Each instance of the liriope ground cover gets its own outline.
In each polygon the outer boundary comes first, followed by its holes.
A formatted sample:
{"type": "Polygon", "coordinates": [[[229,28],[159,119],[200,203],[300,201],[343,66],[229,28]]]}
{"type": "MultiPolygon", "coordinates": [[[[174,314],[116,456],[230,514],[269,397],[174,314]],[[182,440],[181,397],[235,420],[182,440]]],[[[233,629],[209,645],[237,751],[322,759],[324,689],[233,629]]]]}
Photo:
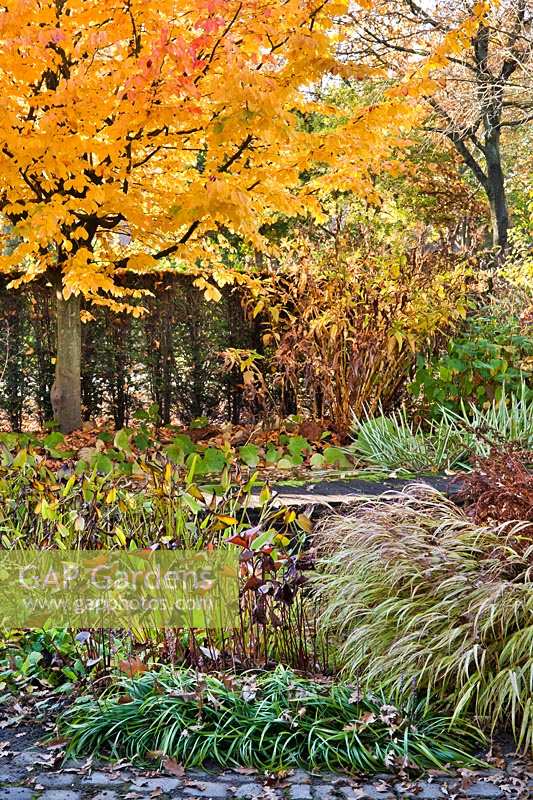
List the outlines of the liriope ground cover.
{"type": "Polygon", "coordinates": [[[380,692],[363,692],[356,683],[305,679],[280,665],[271,672],[246,674],[237,679],[222,675],[199,675],[193,671],[173,671],[166,669],[120,680],[104,698],[83,698],[73,705],[60,720],[59,729],[68,739],[68,753],[73,756],[89,753],[144,762],[170,756],[185,766],[197,766],[209,761],[224,767],[242,765],[263,770],[279,770],[293,767],[345,769],[371,773],[390,768],[442,768],[445,764],[476,764],[472,753],[482,740],[478,730],[463,720],[452,724],[450,719],[413,695],[397,705],[380,692]]]}

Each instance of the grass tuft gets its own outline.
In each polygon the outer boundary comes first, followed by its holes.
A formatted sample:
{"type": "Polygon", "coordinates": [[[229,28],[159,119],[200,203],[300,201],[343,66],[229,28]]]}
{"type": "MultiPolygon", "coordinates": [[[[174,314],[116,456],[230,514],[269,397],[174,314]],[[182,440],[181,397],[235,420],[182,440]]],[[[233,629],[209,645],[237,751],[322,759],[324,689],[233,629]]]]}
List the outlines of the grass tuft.
{"type": "Polygon", "coordinates": [[[524,381],[518,394],[508,394],[504,391],[499,399],[495,399],[486,407],[479,407],[472,403],[467,406],[462,402],[460,414],[441,407],[443,423],[449,425],[450,429],[464,432],[463,435],[471,434],[471,444],[474,451],[479,457],[488,457],[493,445],[513,444],[525,449],[533,447],[533,399],[529,388],[524,381]]]}
{"type": "Polygon", "coordinates": [[[426,486],[413,486],[400,493],[391,492],[369,501],[363,498],[356,501],[347,515],[336,515],[325,520],[316,537],[322,549],[318,575],[314,580],[322,604],[321,627],[338,638],[341,662],[347,674],[365,674],[370,684],[381,685],[386,692],[406,692],[414,683],[452,705],[456,717],[470,710],[483,722],[494,728],[509,723],[521,747],[533,747],[533,542],[530,522],[478,525],[440,493],[426,486]]]}
{"type": "Polygon", "coordinates": [[[102,699],[82,698],[69,709],[60,721],[60,731],[69,738],[68,756],[91,754],[142,761],[170,756],[189,768],[210,761],[224,767],[242,766],[274,771],[292,767],[343,769],[371,773],[390,768],[439,768],[449,763],[477,763],[469,754],[481,739],[478,730],[462,721],[450,727],[450,719],[437,714],[412,695],[399,707],[380,694],[362,693],[357,685],[323,681],[319,683],[299,677],[291,670],[278,666],[272,673],[246,673],[237,679],[225,676],[199,675],[191,670],[150,672],[134,679],[123,678],[108,696],[102,699]]]}
{"type": "Polygon", "coordinates": [[[352,431],[354,442],[346,451],[374,466],[389,470],[403,470],[416,473],[443,472],[462,463],[467,462],[471,438],[455,425],[442,421],[428,423],[427,429],[423,430],[420,424],[411,420],[405,408],[401,408],[387,416],[381,415],[373,418],[367,415],[361,418],[354,417],[352,431]]]}

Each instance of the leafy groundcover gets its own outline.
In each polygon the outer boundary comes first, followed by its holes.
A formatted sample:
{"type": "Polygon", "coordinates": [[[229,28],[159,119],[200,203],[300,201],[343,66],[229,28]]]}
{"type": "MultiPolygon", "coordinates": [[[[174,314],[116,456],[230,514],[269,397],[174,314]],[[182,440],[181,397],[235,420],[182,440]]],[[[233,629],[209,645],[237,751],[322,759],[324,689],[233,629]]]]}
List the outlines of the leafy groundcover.
{"type": "Polygon", "coordinates": [[[274,671],[266,673],[247,673],[239,677],[201,675],[191,670],[148,672],[134,678],[123,678],[102,698],[81,697],[60,719],[60,730],[69,740],[68,751],[73,757],[93,753],[106,757],[126,758],[142,762],[169,757],[188,767],[212,762],[224,767],[242,766],[276,771],[289,767],[345,769],[370,773],[385,769],[441,767],[449,763],[462,764],[475,763],[472,753],[482,735],[463,720],[454,723],[414,697],[397,706],[378,694],[363,694],[356,685],[329,681],[304,679],[280,665],[274,671]]]}

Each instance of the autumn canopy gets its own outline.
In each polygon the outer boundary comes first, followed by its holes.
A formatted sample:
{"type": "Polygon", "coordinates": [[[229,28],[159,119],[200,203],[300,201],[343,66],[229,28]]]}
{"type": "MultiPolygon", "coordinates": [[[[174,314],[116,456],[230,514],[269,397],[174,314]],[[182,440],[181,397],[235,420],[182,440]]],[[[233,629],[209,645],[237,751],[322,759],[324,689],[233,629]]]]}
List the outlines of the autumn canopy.
{"type": "Polygon", "coordinates": [[[43,275],[58,287],[58,343],[53,407],[64,431],[79,425],[80,299],[126,309],[134,289],[125,287],[124,272],[187,267],[210,298],[217,299],[217,284],[242,278],[221,266],[217,245],[229,234],[237,234],[259,250],[263,247],[260,227],[278,215],[321,215],[321,199],[334,187],[372,197],[372,173],[384,167],[419,112],[415,91],[389,91],[381,104],[360,109],[353,118],[337,118],[338,110],[316,102],[312,89],[320,81],[367,74],[364,68],[339,57],[339,40],[345,29],[338,23],[349,3],[336,0],[128,0],[114,4],[93,0],[7,0],[0,15],[0,90],[2,98],[0,129],[0,207],[4,229],[0,271],[13,275],[12,288],[43,275]],[[331,124],[311,133],[301,121],[309,111],[332,117],[331,124]]]}

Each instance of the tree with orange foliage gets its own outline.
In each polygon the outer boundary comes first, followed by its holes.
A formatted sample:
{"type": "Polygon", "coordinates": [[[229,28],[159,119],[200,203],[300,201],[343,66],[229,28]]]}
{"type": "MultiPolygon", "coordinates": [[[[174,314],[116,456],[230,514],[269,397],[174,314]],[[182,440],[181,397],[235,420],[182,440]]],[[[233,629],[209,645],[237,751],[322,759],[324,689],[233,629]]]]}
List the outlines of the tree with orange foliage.
{"type": "Polygon", "coordinates": [[[338,110],[317,103],[306,89],[327,75],[357,75],[358,67],[339,58],[337,19],[348,11],[349,3],[334,0],[124,0],[111,4],[95,0],[5,0],[0,15],[0,89],[3,107],[0,122],[0,212],[10,245],[0,257],[0,270],[12,276],[12,289],[45,274],[56,287],[58,329],[56,371],[52,397],[55,416],[64,433],[80,426],[80,299],[140,314],[139,291],[125,287],[124,272],[187,268],[208,298],[218,299],[218,286],[246,277],[223,266],[217,248],[227,234],[237,234],[258,250],[264,247],[260,226],[280,214],[321,216],[321,197],[334,186],[373,197],[371,175],[385,163],[419,115],[415,97],[391,93],[382,104],[358,110],[351,119],[340,118],[338,110]],[[319,132],[307,132],[299,122],[302,113],[315,111],[332,117],[332,124],[319,132]],[[300,178],[304,169],[312,176],[305,182],[300,178]]]}

